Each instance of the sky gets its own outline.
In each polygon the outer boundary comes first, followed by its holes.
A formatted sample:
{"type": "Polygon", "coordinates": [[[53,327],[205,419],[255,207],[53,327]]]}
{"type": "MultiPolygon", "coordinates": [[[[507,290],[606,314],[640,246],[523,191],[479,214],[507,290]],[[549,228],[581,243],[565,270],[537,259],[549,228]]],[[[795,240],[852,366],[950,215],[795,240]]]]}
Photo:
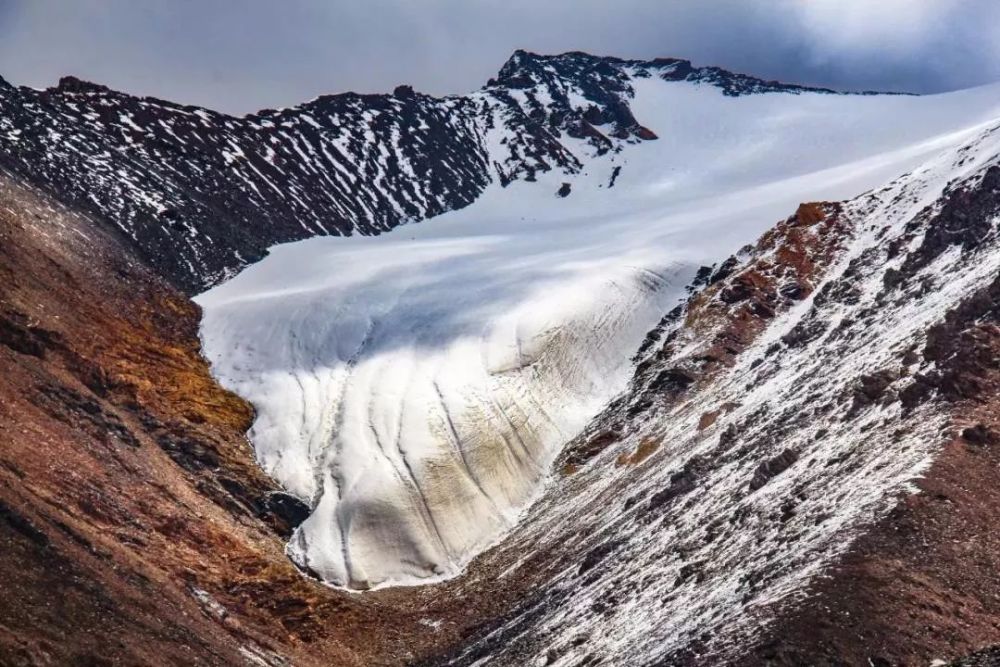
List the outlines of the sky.
{"type": "Polygon", "coordinates": [[[121,90],[242,114],[268,107],[290,106],[321,94],[343,92],[386,92],[402,82],[437,95],[466,92],[482,86],[518,47],[547,54],[573,50],[632,58],[676,57],[784,81],[855,90],[885,90],[930,93],[1000,81],[1000,2],[993,0],[343,0],[0,0],[0,76],[13,83],[41,87],[53,86],[63,74],[71,74],[121,90]]]}

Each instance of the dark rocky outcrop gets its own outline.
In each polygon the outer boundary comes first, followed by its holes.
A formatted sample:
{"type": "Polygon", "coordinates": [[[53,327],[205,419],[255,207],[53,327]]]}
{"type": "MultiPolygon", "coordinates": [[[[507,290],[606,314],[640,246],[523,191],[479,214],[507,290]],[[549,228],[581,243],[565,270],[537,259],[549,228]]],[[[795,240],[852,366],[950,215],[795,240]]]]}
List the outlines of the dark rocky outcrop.
{"type": "Polygon", "coordinates": [[[789,468],[798,460],[799,456],[797,452],[791,449],[785,449],[777,455],[762,462],[755,471],[749,483],[749,489],[753,492],[764,487],[769,481],[789,468]]]}

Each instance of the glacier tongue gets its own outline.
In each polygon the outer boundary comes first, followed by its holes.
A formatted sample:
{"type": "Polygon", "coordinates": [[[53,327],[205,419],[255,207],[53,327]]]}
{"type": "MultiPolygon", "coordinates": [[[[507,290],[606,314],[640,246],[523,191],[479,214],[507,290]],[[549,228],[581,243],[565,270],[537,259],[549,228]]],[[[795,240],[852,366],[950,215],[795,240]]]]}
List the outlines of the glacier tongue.
{"type": "MultiPolygon", "coordinates": [[[[623,386],[629,376],[628,358],[683,283],[680,265],[659,274],[629,267],[594,267],[592,277],[570,283],[527,276],[528,286],[484,280],[483,258],[451,243],[373,243],[343,258],[341,245],[324,240],[276,248],[273,259],[247,271],[247,279],[280,280],[284,289],[208,309],[206,341],[210,354],[227,340],[228,385],[253,400],[260,414],[251,433],[261,464],[295,494],[312,500],[316,508],[289,545],[292,556],[328,581],[363,587],[390,579],[397,583],[456,573],[466,559],[508,527],[537,488],[560,444],[572,437],[605,402],[607,385],[623,386]],[[352,273],[357,282],[314,285],[313,266],[383,266],[393,258],[406,259],[409,271],[352,273]]],[[[491,241],[493,262],[507,259],[496,248],[498,241],[491,241]]]]}
{"type": "MultiPolygon", "coordinates": [[[[261,465],[291,492],[311,502],[314,512],[291,539],[289,554],[331,584],[360,589],[454,576],[468,560],[503,534],[539,490],[558,449],[627,384],[632,357],[646,333],[677,300],[699,264],[715,262],[750,241],[803,200],[851,197],[910,168],[996,114],[998,87],[924,98],[777,93],[731,98],[710,86],[636,78],[633,111],[659,138],[593,157],[582,142],[562,139],[584,164],[579,173],[547,172],[531,183],[493,184],[471,207],[373,238],[318,238],[273,248],[269,257],[201,296],[205,351],[222,383],[254,403],[259,415],[250,435],[261,465]]],[[[494,135],[489,150],[505,150],[494,135]]]]}

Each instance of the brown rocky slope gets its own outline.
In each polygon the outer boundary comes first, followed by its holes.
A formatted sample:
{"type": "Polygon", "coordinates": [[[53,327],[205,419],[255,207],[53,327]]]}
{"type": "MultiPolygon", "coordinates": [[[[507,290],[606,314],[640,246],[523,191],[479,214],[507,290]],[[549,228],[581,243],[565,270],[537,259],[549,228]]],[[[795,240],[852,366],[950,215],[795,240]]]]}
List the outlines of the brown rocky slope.
{"type": "Polygon", "coordinates": [[[300,509],[257,469],[244,434],[253,417],[250,406],[214,383],[199,352],[197,306],[139,264],[103,226],[8,176],[0,174],[0,551],[0,665],[368,664],[406,661],[408,639],[420,635],[419,617],[389,595],[360,598],[329,590],[301,576],[284,556],[283,542],[300,509]]]}

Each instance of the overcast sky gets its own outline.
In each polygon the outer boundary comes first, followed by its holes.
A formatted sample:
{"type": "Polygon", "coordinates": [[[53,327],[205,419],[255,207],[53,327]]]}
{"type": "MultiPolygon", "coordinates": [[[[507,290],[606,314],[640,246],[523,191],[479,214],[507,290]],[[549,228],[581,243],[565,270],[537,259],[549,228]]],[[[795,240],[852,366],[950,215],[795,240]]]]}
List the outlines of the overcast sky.
{"type": "Polygon", "coordinates": [[[935,92],[1000,80],[1000,0],[350,0],[0,0],[0,75],[14,83],[45,88],[67,73],[125,90],[242,114],[264,107],[288,106],[326,92],[385,92],[402,82],[433,94],[466,92],[482,85],[517,47],[549,53],[576,50],[627,57],[677,56],[770,78],[842,88],[935,92]]]}

